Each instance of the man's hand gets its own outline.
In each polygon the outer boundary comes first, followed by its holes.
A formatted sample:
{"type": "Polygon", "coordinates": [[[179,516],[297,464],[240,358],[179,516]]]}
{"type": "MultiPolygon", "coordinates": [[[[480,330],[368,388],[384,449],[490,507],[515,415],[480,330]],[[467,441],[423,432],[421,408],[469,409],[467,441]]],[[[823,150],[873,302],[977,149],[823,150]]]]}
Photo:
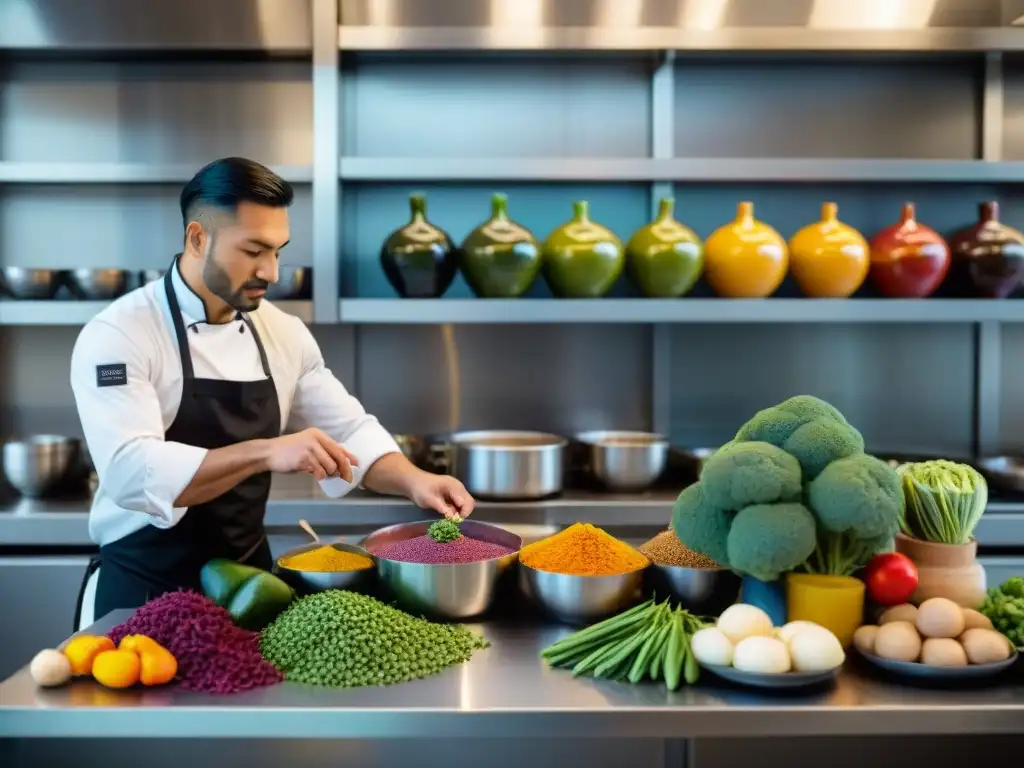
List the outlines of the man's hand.
{"type": "Polygon", "coordinates": [[[409,498],[421,508],[433,510],[447,518],[459,517],[464,519],[472,513],[475,505],[474,500],[460,481],[448,475],[437,475],[427,472],[419,472],[410,485],[409,498]]]}
{"type": "Polygon", "coordinates": [[[339,443],[317,428],[310,428],[297,433],[282,436],[268,441],[269,454],[267,460],[267,467],[271,472],[284,473],[303,472],[311,474],[318,482],[330,476],[338,475],[347,482],[351,483],[353,478],[352,467],[358,465],[358,460],[339,443]]]}

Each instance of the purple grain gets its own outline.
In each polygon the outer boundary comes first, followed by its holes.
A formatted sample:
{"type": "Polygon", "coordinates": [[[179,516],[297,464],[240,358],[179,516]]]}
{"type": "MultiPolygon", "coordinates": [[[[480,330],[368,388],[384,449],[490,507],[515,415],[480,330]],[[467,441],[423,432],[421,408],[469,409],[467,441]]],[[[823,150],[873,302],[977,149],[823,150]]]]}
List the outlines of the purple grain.
{"type": "Polygon", "coordinates": [[[117,646],[126,634],[141,634],[149,637],[169,650],[178,662],[177,684],[185,690],[225,694],[276,684],[283,678],[276,669],[262,658],[259,651],[259,635],[235,626],[228,612],[197,593],[186,591],[166,593],[141,607],[127,621],[113,628],[108,635],[117,646]]]}
{"type": "Polygon", "coordinates": [[[425,535],[396,542],[376,550],[371,554],[384,559],[403,562],[429,564],[458,564],[482,561],[512,554],[515,550],[499,544],[473,539],[464,535],[458,539],[448,543],[440,543],[425,535]]]}

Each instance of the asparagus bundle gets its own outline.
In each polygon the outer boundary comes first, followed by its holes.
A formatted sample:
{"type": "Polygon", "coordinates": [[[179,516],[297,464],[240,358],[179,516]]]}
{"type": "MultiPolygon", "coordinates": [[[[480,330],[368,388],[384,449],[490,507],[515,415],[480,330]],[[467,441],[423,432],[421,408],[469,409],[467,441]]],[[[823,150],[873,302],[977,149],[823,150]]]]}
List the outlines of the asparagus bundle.
{"type": "Polygon", "coordinates": [[[699,668],[690,646],[690,637],[705,625],[700,619],[680,607],[670,608],[667,600],[661,603],[649,599],[634,608],[574,633],[543,650],[540,655],[553,667],[572,669],[574,676],[591,674],[595,677],[638,684],[647,676],[652,680],[663,680],[669,690],[677,690],[684,679],[687,684],[695,683],[699,675],[699,668]]]}

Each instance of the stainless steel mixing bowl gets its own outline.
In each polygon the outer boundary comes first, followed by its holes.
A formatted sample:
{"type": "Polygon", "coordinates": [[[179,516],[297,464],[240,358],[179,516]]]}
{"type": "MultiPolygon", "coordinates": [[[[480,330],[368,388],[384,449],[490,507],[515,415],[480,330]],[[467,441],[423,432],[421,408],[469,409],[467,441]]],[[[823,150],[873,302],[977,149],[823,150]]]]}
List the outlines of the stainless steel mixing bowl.
{"type": "Polygon", "coordinates": [[[9,442],[3,446],[3,473],[10,484],[23,495],[30,498],[40,498],[62,491],[62,485],[70,479],[73,471],[78,465],[81,453],[81,442],[76,438],[53,435],[37,435],[21,441],[9,442]]]}
{"type": "Polygon", "coordinates": [[[654,563],[645,572],[646,586],[661,598],[670,598],[695,615],[716,616],[737,601],[741,586],[741,577],[731,570],[723,568],[692,568],[679,566],[661,565],[654,563]]]}
{"type": "Polygon", "coordinates": [[[340,542],[320,543],[313,542],[290,550],[283,554],[276,560],[275,569],[278,575],[285,581],[302,592],[317,592],[332,589],[341,589],[358,591],[371,585],[375,575],[375,561],[372,555],[361,547],[340,542]],[[364,556],[370,559],[372,564],[367,568],[350,571],[325,572],[302,570],[284,565],[288,558],[306,552],[324,547],[329,546],[339,550],[364,556]]]}
{"type": "Polygon", "coordinates": [[[19,267],[5,267],[0,270],[0,292],[14,299],[29,300],[52,300],[64,282],[64,275],[60,270],[46,269],[35,269],[19,267]]]}
{"type": "Polygon", "coordinates": [[[648,488],[661,476],[666,467],[669,453],[669,442],[661,435],[649,432],[604,430],[581,433],[575,439],[583,445],[586,453],[585,466],[591,475],[609,489],[619,491],[636,491],[648,488]]]}
{"type": "Polygon", "coordinates": [[[462,564],[439,565],[401,562],[387,559],[377,554],[385,547],[395,542],[424,535],[434,519],[390,526],[376,531],[359,543],[377,560],[377,574],[380,581],[403,607],[414,612],[427,614],[442,619],[463,620],[484,614],[492,605],[499,579],[509,566],[515,563],[522,541],[520,537],[495,526],[470,520],[461,522],[461,531],[469,537],[502,545],[513,551],[509,555],[494,559],[462,564]]]}
{"type": "Polygon", "coordinates": [[[518,566],[520,587],[524,594],[542,609],[556,619],[567,624],[580,625],[593,623],[609,617],[631,606],[640,598],[644,568],[623,574],[606,576],[583,576],[548,572],[529,567],[520,562],[518,566]]]}
{"type": "Polygon", "coordinates": [[[430,446],[431,459],[436,467],[457,477],[474,497],[499,500],[517,500],[540,499],[562,492],[565,470],[565,452],[568,442],[564,437],[543,432],[523,431],[479,430],[452,433],[444,442],[430,446]]]}
{"type": "Polygon", "coordinates": [[[77,297],[84,300],[109,300],[124,294],[128,288],[129,272],[121,269],[77,269],[69,272],[67,277],[69,286],[73,294],[77,297]]]}

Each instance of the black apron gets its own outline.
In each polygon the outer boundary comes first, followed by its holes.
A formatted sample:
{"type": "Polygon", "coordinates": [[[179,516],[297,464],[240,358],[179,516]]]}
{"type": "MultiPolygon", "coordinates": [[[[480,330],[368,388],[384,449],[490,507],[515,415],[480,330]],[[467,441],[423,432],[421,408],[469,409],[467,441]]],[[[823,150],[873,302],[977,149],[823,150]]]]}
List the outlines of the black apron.
{"type": "MultiPolygon", "coordinates": [[[[177,524],[164,530],[150,524],[100,549],[99,556],[89,563],[76,606],[75,628],[77,632],[86,583],[93,572],[99,568],[94,618],[98,619],[116,608],[134,609],[162,594],[182,588],[200,590],[200,568],[212,558],[223,557],[268,570],[274,565],[263,525],[272,476],[268,471],[252,476],[213,500],[190,508],[177,524]]],[[[214,450],[250,440],[275,438],[281,436],[281,415],[278,397],[263,344],[248,315],[242,315],[242,333],[247,328],[256,344],[266,378],[255,381],[232,381],[195,378],[184,323],[168,270],[163,281],[180,353],[183,378],[181,402],[175,418],[164,439],[214,450]]],[[[238,343],[253,343],[243,337],[238,343]]]]}

